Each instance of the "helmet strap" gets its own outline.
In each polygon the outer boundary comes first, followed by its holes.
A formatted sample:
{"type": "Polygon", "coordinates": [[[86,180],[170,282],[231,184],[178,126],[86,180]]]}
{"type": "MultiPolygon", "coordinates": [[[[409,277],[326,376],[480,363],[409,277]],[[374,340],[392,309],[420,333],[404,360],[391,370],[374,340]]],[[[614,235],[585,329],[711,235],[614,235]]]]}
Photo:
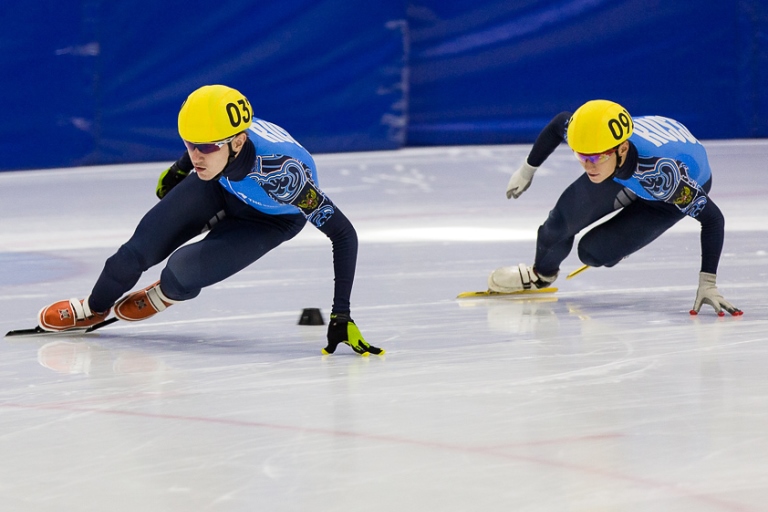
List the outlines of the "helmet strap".
{"type": "Polygon", "coordinates": [[[614,177],[619,171],[621,167],[626,161],[627,155],[628,153],[624,155],[624,162],[621,161],[621,156],[619,152],[620,148],[623,143],[622,141],[615,149],[616,149],[616,165],[613,173],[611,177],[614,177]]]}
{"type": "Polygon", "coordinates": [[[620,167],[619,161],[619,157],[617,152],[617,158],[616,165],[610,177],[611,178],[615,177],[619,171],[621,166],[620,167]]]}
{"type": "Polygon", "coordinates": [[[234,150],[230,141],[227,145],[229,154],[226,164],[220,173],[214,177],[211,181],[216,181],[223,176],[226,169],[238,155],[234,150]]]}
{"type": "Polygon", "coordinates": [[[236,158],[238,153],[235,152],[232,146],[232,142],[231,141],[227,143],[229,154],[227,162],[227,166],[232,163],[232,161],[236,158]]]}
{"type": "Polygon", "coordinates": [[[619,175],[624,179],[628,178],[632,174],[634,166],[637,164],[637,151],[632,143],[630,141],[628,145],[629,146],[624,158],[623,162],[619,165],[618,149],[617,152],[617,161],[613,176],[619,175]]]}

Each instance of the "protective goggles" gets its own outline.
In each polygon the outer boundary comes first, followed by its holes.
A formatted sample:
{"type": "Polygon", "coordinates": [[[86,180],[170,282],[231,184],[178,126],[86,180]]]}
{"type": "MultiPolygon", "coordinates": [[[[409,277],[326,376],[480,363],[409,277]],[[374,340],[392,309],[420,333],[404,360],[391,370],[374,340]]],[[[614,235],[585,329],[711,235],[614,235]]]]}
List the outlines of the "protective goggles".
{"type": "Polygon", "coordinates": [[[210,143],[192,143],[184,140],[184,144],[190,152],[196,149],[200,152],[204,154],[209,154],[218,151],[225,145],[232,141],[236,137],[234,136],[229,138],[221,141],[210,143]]]}
{"type": "Polygon", "coordinates": [[[585,154],[579,153],[574,151],[575,156],[581,163],[585,164],[589,162],[593,164],[600,164],[605,162],[609,160],[612,154],[614,154],[617,150],[617,148],[614,148],[606,152],[594,154],[585,154]]]}

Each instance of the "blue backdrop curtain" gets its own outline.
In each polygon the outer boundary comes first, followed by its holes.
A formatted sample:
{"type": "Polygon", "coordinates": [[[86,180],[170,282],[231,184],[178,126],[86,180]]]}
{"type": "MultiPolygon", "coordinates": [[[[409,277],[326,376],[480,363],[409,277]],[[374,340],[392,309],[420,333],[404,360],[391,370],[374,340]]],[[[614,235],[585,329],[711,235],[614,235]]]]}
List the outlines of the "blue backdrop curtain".
{"type": "Polygon", "coordinates": [[[562,0],[558,1],[406,0],[359,3],[344,0],[247,0],[216,4],[179,0],[71,1],[33,0],[21,8],[9,1],[0,6],[0,170],[28,169],[176,159],[184,149],[176,134],[176,114],[186,95],[203,84],[221,83],[236,87],[249,97],[257,116],[283,126],[313,153],[389,149],[413,145],[529,143],[553,115],[594,98],[609,98],[624,104],[632,114],[660,114],[684,121],[698,138],[768,137],[768,11],[763,0],[689,2],[682,0],[562,0]]]}

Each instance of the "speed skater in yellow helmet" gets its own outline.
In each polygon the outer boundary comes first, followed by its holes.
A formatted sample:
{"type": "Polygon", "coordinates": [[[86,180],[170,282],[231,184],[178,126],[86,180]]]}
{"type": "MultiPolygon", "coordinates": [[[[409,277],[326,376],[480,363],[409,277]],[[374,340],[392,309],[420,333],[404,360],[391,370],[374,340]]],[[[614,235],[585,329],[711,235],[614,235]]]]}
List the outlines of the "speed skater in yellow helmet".
{"type": "Polygon", "coordinates": [[[185,142],[196,143],[210,143],[225,140],[247,129],[251,126],[253,115],[251,106],[247,98],[237,90],[223,85],[208,85],[199,88],[190,94],[181,107],[178,118],[178,133],[185,142]]]}
{"type": "Polygon", "coordinates": [[[582,154],[596,154],[604,152],[616,147],[631,137],[634,127],[632,118],[626,109],[617,103],[606,100],[592,100],[584,104],[573,113],[568,124],[567,133],[567,142],[573,151],[582,154]]]}

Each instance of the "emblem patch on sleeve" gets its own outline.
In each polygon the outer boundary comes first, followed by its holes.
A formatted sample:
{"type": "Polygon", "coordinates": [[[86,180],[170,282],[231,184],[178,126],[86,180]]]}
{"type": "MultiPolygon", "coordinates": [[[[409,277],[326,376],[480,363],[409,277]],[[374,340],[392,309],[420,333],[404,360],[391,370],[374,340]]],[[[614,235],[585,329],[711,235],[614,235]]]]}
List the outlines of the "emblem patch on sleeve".
{"type": "Polygon", "coordinates": [[[301,194],[297,206],[301,209],[307,213],[312,211],[317,208],[318,204],[318,196],[316,191],[312,188],[307,187],[301,194]]]}
{"type": "Polygon", "coordinates": [[[685,207],[689,205],[695,196],[694,191],[690,187],[686,185],[682,185],[677,192],[672,202],[679,207],[685,207]]]}

